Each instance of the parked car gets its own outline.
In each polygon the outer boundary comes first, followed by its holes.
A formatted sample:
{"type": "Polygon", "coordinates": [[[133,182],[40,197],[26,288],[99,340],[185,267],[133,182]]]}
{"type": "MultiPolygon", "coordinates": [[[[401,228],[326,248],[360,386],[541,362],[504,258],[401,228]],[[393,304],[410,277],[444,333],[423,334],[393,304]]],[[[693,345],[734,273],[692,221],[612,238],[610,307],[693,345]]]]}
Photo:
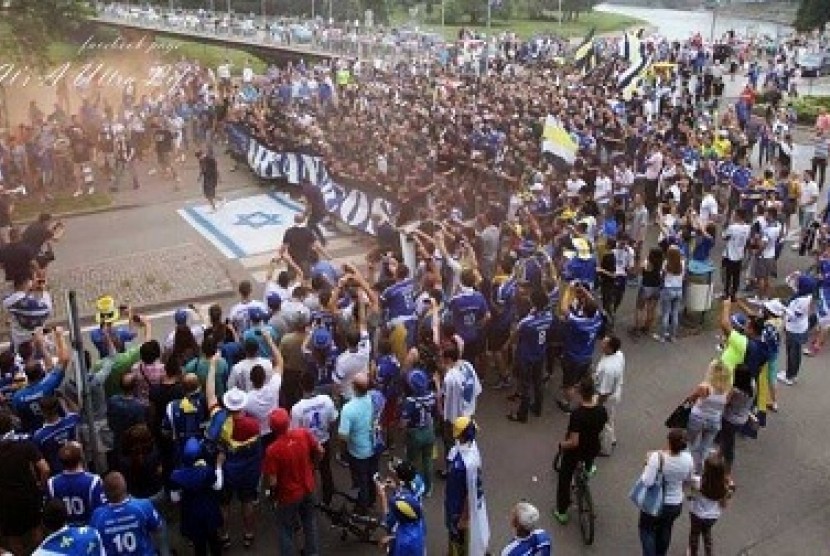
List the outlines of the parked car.
{"type": "Polygon", "coordinates": [[[824,75],[830,75],[830,52],[822,52],[824,53],[810,54],[806,55],[800,60],[799,65],[803,77],[820,77],[824,75]]]}

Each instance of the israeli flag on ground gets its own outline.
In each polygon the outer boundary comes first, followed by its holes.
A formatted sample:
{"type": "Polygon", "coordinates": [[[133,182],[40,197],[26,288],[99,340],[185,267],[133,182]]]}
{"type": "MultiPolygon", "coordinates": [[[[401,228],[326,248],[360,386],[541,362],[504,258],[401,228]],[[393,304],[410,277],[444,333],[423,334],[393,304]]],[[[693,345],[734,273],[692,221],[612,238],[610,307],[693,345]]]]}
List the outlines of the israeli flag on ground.
{"type": "Polygon", "coordinates": [[[187,222],[229,259],[236,259],[274,251],[280,244],[286,230],[294,224],[294,215],[303,211],[303,206],[283,194],[269,193],[229,201],[216,212],[211,212],[210,205],[189,206],[177,211],[187,222]]]}

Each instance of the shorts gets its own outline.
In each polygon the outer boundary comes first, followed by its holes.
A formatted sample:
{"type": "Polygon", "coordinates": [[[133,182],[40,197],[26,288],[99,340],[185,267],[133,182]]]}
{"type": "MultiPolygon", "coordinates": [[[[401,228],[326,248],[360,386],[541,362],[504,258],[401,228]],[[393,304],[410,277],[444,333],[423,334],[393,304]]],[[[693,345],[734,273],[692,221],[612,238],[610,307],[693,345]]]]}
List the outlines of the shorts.
{"type": "Polygon", "coordinates": [[[641,286],[638,292],[638,302],[648,301],[653,300],[658,300],[659,298],[661,288],[656,286],[641,286]]]}
{"type": "Polygon", "coordinates": [[[578,384],[584,376],[588,374],[591,365],[591,361],[581,362],[575,362],[570,360],[566,357],[562,357],[562,364],[563,373],[562,388],[569,388],[578,384]]]}
{"type": "Polygon", "coordinates": [[[14,501],[8,500],[4,504],[0,505],[0,534],[4,537],[20,537],[25,535],[40,525],[41,521],[41,499],[31,499],[29,500],[18,500],[14,501]]]}
{"type": "Polygon", "coordinates": [[[755,260],[754,271],[754,277],[757,279],[767,279],[776,275],[776,260],[773,258],[763,258],[759,257],[755,260]]]}

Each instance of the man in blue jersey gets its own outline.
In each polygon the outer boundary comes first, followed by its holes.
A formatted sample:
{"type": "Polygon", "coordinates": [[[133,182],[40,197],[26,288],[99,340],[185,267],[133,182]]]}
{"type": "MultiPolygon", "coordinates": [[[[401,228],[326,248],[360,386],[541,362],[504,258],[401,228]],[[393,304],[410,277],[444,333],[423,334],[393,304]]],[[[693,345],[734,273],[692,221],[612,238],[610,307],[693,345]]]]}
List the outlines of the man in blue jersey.
{"type": "Polygon", "coordinates": [[[540,515],[538,509],[530,503],[522,501],[513,506],[510,516],[511,526],[514,532],[514,539],[501,551],[501,556],[550,556],[552,552],[552,541],[550,535],[545,531],[537,527],[540,515]]]}
{"type": "Polygon", "coordinates": [[[118,472],[111,472],[104,478],[104,489],[108,503],[94,510],[90,523],[99,533],[104,544],[106,554],[119,555],[155,556],[155,551],[152,535],[163,527],[162,519],[149,500],[133,498],[128,494],[125,478],[118,472]]]}
{"type": "Polygon", "coordinates": [[[480,366],[479,357],[484,354],[486,346],[485,337],[485,330],[490,317],[489,307],[485,298],[480,292],[475,289],[476,279],[476,273],[471,269],[464,269],[461,274],[461,282],[460,291],[448,301],[448,311],[456,332],[464,342],[463,357],[475,365],[480,366]]]}
{"type": "Polygon", "coordinates": [[[63,469],[58,454],[59,450],[65,443],[76,439],[77,428],[80,423],[80,417],[77,411],[77,407],[69,398],[64,398],[68,410],[65,415],[61,417],[61,405],[57,394],[43,398],[39,404],[43,415],[44,425],[33,434],[33,439],[48,463],[52,475],[59,473],[63,469]]]}
{"type": "Polygon", "coordinates": [[[405,326],[407,333],[407,348],[414,346],[416,323],[416,298],[414,289],[415,285],[413,280],[410,276],[410,269],[404,264],[391,259],[388,263],[389,270],[393,274],[395,282],[384,290],[380,296],[380,303],[383,313],[384,320],[391,329],[400,326],[405,326]]]}
{"type": "Polygon", "coordinates": [[[498,378],[495,388],[500,389],[509,387],[511,382],[511,373],[507,363],[506,347],[514,324],[516,313],[515,301],[519,285],[515,276],[511,276],[513,265],[512,259],[506,258],[500,263],[501,273],[494,277],[490,286],[490,301],[491,319],[488,324],[487,339],[488,359],[498,372],[498,378]]]}
{"type": "Polygon", "coordinates": [[[65,505],[67,522],[73,525],[87,525],[94,510],[106,503],[101,479],[98,475],[88,472],[84,468],[82,459],[83,453],[81,445],[75,441],[69,441],[59,449],[58,455],[63,472],[47,480],[46,493],[47,499],[55,499],[60,501],[65,505]]]}
{"type": "Polygon", "coordinates": [[[302,350],[307,365],[306,372],[314,374],[317,392],[333,396],[334,392],[334,376],[337,359],[340,353],[335,345],[330,331],[325,328],[316,328],[312,333],[307,335],[302,350]]]}
{"type": "Polygon", "coordinates": [[[58,500],[52,500],[45,505],[43,515],[43,522],[47,535],[38,548],[34,551],[33,556],[106,556],[102,540],[97,531],[90,527],[68,525],[67,512],[62,502],[58,500]]]}
{"type": "Polygon", "coordinates": [[[43,420],[40,402],[44,397],[51,395],[60,387],[65,375],[65,370],[70,359],[70,352],[66,345],[62,329],[58,326],[53,333],[53,340],[57,353],[58,363],[50,372],[46,373],[41,363],[29,363],[25,369],[27,380],[27,385],[16,392],[12,398],[12,406],[21,421],[21,428],[27,432],[33,432],[43,425],[43,420]]]}
{"type": "Polygon", "coordinates": [[[575,387],[583,377],[587,375],[592,361],[596,342],[603,328],[603,316],[593,296],[580,284],[576,284],[572,286],[574,294],[574,300],[563,319],[564,347],[562,357],[563,376],[561,398],[557,403],[561,410],[568,412],[576,399],[575,387]]]}
{"type": "Polygon", "coordinates": [[[553,316],[547,308],[548,304],[548,296],[540,289],[535,289],[531,295],[532,309],[528,315],[520,320],[513,335],[512,341],[515,345],[514,358],[515,373],[519,383],[518,391],[520,398],[519,406],[517,411],[506,416],[509,420],[519,422],[527,422],[529,409],[537,416],[541,415],[542,405],[542,369],[548,348],[550,330],[553,322],[553,316]],[[533,390],[533,402],[531,405],[531,385],[533,390]]]}

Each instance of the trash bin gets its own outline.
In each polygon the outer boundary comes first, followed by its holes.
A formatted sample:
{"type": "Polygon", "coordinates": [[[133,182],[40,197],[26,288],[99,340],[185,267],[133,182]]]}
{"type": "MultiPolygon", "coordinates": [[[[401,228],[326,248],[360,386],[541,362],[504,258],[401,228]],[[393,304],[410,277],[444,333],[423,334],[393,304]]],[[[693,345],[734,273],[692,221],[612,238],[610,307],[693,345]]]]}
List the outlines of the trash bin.
{"type": "Polygon", "coordinates": [[[684,303],[687,312],[705,313],[712,309],[714,288],[713,280],[714,274],[714,267],[711,263],[698,261],[689,261],[684,303]]]}

